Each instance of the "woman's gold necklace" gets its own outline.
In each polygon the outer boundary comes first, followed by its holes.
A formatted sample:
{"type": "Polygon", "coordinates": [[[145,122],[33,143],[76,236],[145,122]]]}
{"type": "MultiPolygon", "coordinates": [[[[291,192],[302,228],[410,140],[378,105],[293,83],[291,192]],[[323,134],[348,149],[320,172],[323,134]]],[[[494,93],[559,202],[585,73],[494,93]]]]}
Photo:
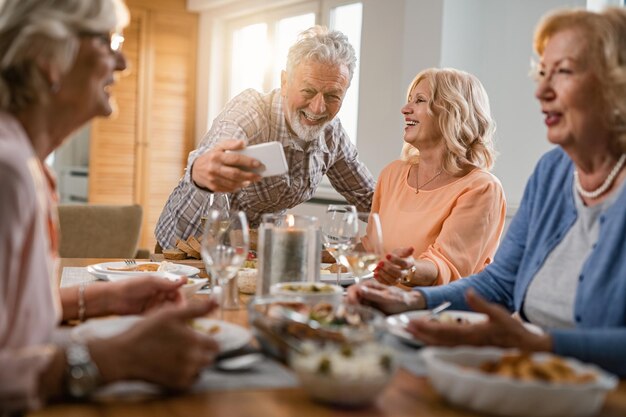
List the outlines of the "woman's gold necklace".
{"type": "Polygon", "coordinates": [[[442,174],[443,170],[444,169],[441,169],[432,177],[424,183],[420,185],[419,184],[419,167],[415,169],[417,169],[416,182],[415,194],[418,194],[420,189],[427,185],[433,181],[442,174]]]}
{"type": "Polygon", "coordinates": [[[584,197],[590,199],[596,199],[607,191],[610,187],[614,181],[626,161],[626,153],[623,153],[609,174],[604,182],[599,187],[594,190],[590,191],[585,190],[580,183],[578,174],[578,170],[574,170],[574,180],[576,189],[579,194],[584,197]]]}

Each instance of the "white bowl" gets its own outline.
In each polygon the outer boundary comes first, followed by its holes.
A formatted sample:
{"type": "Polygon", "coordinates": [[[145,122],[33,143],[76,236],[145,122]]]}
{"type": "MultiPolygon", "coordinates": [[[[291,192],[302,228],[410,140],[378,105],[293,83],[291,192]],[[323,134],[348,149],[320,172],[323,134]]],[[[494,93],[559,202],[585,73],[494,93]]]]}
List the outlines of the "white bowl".
{"type": "Polygon", "coordinates": [[[305,345],[306,354],[293,353],[290,357],[290,365],[296,373],[304,390],[314,399],[323,402],[337,405],[354,407],[368,404],[374,401],[378,395],[382,393],[394,374],[397,368],[394,358],[393,352],[377,343],[367,343],[362,345],[354,345],[350,347],[350,355],[346,355],[346,347],[336,344],[320,346],[312,344],[305,345]]]}
{"type": "Polygon", "coordinates": [[[208,282],[208,279],[204,278],[187,278],[187,283],[179,289],[184,298],[190,298],[208,282]]]}
{"type": "Polygon", "coordinates": [[[275,284],[270,287],[270,294],[285,297],[297,297],[302,299],[309,303],[313,303],[326,302],[335,305],[341,303],[343,296],[343,288],[337,285],[317,282],[284,282],[275,284]]]}
{"type": "MultiPolygon", "coordinates": [[[[478,369],[481,363],[500,359],[503,354],[511,351],[495,348],[482,348],[462,347],[460,348],[425,348],[422,352],[430,380],[435,389],[450,402],[473,410],[502,416],[519,417],[531,415],[535,417],[554,417],[558,416],[581,417],[593,415],[601,408],[607,392],[617,385],[617,378],[593,365],[585,364],[570,358],[564,359],[575,372],[593,372],[596,376],[595,381],[581,384],[567,383],[552,383],[540,381],[522,381],[503,376],[487,374],[478,369]]],[[[532,355],[533,360],[541,361],[546,359],[551,355],[544,353],[537,353],[532,355]]]]}

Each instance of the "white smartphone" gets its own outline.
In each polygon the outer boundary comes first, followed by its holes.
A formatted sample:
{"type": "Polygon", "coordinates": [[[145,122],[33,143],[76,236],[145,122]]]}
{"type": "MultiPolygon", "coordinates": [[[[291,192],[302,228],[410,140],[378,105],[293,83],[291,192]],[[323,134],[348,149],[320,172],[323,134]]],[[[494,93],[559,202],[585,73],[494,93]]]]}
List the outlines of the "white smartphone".
{"type": "Polygon", "coordinates": [[[288,170],[286,159],[282,145],[276,141],[249,146],[244,149],[231,151],[229,152],[236,152],[249,157],[259,160],[264,166],[253,170],[252,171],[264,177],[286,174],[288,170]]]}

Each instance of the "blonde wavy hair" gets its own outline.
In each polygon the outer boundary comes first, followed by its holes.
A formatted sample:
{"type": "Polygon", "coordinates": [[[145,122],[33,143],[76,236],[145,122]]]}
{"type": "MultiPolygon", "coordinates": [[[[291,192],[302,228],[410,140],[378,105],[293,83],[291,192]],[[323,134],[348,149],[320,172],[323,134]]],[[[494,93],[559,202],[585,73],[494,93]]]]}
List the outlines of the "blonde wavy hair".
{"type": "MultiPolygon", "coordinates": [[[[424,80],[429,84],[432,96],[428,99],[428,112],[431,116],[436,117],[447,151],[444,156],[443,169],[450,174],[454,175],[460,172],[468,165],[489,170],[493,165],[495,158],[495,152],[493,146],[493,138],[496,127],[490,113],[490,107],[487,94],[483,86],[475,76],[466,72],[449,68],[431,68],[418,73],[409,86],[407,96],[408,101],[412,91],[418,83],[424,80]]],[[[401,159],[415,165],[419,160],[419,150],[410,144],[405,143],[402,150],[401,159]]]]}
{"type": "Polygon", "coordinates": [[[55,66],[64,74],[73,64],[79,45],[78,35],[81,31],[96,32],[118,31],[129,22],[128,10],[122,0],[0,0],[0,109],[13,112],[17,112],[33,104],[45,102],[48,98],[52,87],[41,71],[40,66],[48,64],[55,66]]]}
{"type": "Polygon", "coordinates": [[[608,129],[613,132],[622,150],[626,152],[626,8],[610,7],[599,13],[581,9],[573,9],[559,10],[544,17],[539,23],[534,34],[534,50],[541,57],[548,41],[556,34],[565,30],[572,29],[580,32],[587,43],[587,61],[596,75],[601,87],[600,93],[607,107],[605,122],[608,129]]]}

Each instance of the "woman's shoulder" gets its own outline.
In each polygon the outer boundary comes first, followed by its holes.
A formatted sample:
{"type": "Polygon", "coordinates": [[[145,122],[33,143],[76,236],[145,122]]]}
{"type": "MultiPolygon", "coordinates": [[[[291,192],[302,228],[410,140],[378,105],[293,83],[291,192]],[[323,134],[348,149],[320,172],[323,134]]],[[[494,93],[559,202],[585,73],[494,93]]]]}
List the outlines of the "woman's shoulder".
{"type": "Polygon", "coordinates": [[[484,169],[480,168],[474,168],[459,180],[459,184],[460,183],[474,187],[493,187],[498,189],[502,189],[502,185],[500,180],[492,173],[484,169]]]}

